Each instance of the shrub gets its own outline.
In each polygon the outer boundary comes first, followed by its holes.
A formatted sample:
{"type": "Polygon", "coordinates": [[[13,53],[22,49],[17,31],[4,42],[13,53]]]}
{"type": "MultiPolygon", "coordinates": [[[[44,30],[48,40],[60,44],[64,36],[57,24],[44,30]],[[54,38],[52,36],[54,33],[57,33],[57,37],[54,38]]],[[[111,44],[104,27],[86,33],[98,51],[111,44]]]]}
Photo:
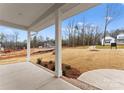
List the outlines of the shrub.
{"type": "Polygon", "coordinates": [[[66,71],[64,70],[63,69],[62,73],[65,77],[66,74],[66,71]]]}
{"type": "Polygon", "coordinates": [[[37,64],[41,64],[42,60],[43,59],[38,58],[37,60],[37,64]]]}
{"type": "Polygon", "coordinates": [[[48,65],[46,64],[44,64],[44,67],[48,68],[48,65]]]}
{"type": "Polygon", "coordinates": [[[65,68],[66,69],[68,70],[72,68],[71,67],[70,65],[66,65],[65,68]]]}
{"type": "Polygon", "coordinates": [[[49,64],[52,64],[54,62],[51,60],[50,59],[49,64]]]}
{"type": "Polygon", "coordinates": [[[51,70],[54,71],[55,71],[55,66],[53,66],[51,70]]]}

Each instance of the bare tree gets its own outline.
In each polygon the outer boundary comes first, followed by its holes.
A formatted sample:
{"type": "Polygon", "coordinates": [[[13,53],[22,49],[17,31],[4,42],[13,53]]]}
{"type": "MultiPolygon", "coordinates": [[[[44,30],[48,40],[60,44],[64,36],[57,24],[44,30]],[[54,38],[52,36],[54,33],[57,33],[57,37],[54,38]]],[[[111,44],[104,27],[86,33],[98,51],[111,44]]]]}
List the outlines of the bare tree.
{"type": "Polygon", "coordinates": [[[99,26],[94,26],[93,37],[93,45],[100,44],[101,30],[100,32],[99,26]]]}
{"type": "Polygon", "coordinates": [[[15,31],[14,33],[15,41],[14,39],[15,43],[15,48],[17,49],[19,36],[19,32],[17,31],[15,31]]]}
{"type": "Polygon", "coordinates": [[[79,24],[75,25],[75,33],[77,38],[76,43],[77,47],[80,43],[80,27],[77,25],[79,24]]]}
{"type": "Polygon", "coordinates": [[[0,42],[2,45],[3,41],[4,43],[5,37],[4,33],[0,33],[0,42]]]}
{"type": "Polygon", "coordinates": [[[104,40],[103,45],[105,45],[105,42],[106,32],[109,25],[111,23],[116,19],[119,17],[120,13],[120,5],[118,4],[107,4],[106,6],[105,19],[104,32],[104,37],[103,35],[104,40]]]}
{"type": "Polygon", "coordinates": [[[86,26],[85,28],[86,24],[86,19],[87,18],[83,17],[81,29],[81,44],[84,45],[85,43],[85,30],[86,26]]]}
{"type": "Polygon", "coordinates": [[[31,35],[31,47],[36,48],[37,46],[37,38],[38,32],[32,32],[31,35]]]}
{"type": "Polygon", "coordinates": [[[68,35],[68,46],[73,46],[74,48],[75,44],[75,36],[76,32],[75,27],[75,21],[73,20],[69,22],[66,28],[66,32],[67,30],[66,35],[68,35]]]}

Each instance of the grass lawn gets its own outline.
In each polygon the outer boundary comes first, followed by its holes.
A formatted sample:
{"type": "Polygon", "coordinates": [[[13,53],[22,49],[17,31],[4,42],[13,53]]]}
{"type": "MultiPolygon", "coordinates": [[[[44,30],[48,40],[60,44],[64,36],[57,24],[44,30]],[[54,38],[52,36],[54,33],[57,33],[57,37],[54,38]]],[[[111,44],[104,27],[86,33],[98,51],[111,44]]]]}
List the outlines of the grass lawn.
{"type": "MultiPolygon", "coordinates": [[[[96,69],[104,69],[108,68],[113,69],[124,69],[124,49],[97,49],[97,51],[92,51],[88,49],[79,48],[79,47],[77,48],[64,48],[62,51],[62,63],[68,64],[75,68],[76,68],[82,72],[82,73],[85,72],[96,69]]],[[[51,53],[48,53],[40,55],[39,57],[43,59],[44,61],[53,60],[54,62],[55,56],[51,53]]],[[[34,56],[34,60],[31,62],[36,62],[36,60],[34,56]]],[[[38,56],[36,56],[37,58],[38,56]]]]}
{"type": "Polygon", "coordinates": [[[80,70],[82,73],[90,70],[99,69],[109,68],[114,69],[124,69],[124,50],[122,49],[111,49],[113,50],[109,49],[99,49],[96,51],[91,51],[87,49],[74,49],[68,48],[70,49],[63,50],[63,63],[65,63],[69,64],[74,67],[80,70]]]}
{"type": "MultiPolygon", "coordinates": [[[[103,69],[107,68],[114,69],[124,69],[124,49],[114,49],[107,48],[108,46],[105,46],[107,49],[101,49],[104,47],[100,46],[96,46],[101,48],[98,49],[97,47],[97,51],[92,51],[87,48],[87,49],[81,47],[73,48],[63,48],[62,53],[62,62],[66,64],[68,64],[75,68],[76,68],[82,72],[82,73],[88,71],[96,69],[103,69]]],[[[37,59],[38,58],[42,58],[43,60],[44,61],[55,60],[55,54],[54,56],[52,52],[48,53],[42,54],[39,54],[31,55],[31,62],[32,62],[36,63],[37,59]]],[[[18,58],[13,58],[4,60],[0,60],[0,64],[10,63],[17,62],[17,61],[22,62],[20,61],[24,62],[26,61],[26,57],[16,57],[18,58]]]]}
{"type": "MultiPolygon", "coordinates": [[[[111,46],[109,45],[104,46],[100,45],[96,45],[96,48],[99,49],[111,49],[111,46]]],[[[124,49],[124,45],[117,45],[117,48],[120,49],[124,49]]]]}

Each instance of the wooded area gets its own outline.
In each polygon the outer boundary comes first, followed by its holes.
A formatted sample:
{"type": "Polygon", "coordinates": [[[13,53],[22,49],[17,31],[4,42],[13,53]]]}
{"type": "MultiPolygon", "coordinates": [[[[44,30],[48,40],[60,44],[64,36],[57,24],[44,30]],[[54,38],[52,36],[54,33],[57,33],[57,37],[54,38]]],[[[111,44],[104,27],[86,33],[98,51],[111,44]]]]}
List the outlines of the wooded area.
{"type": "MultiPolygon", "coordinates": [[[[65,34],[65,37],[62,38],[64,38],[63,41],[63,46],[73,47],[78,46],[82,46],[89,45],[87,46],[92,45],[101,45],[101,39],[104,38],[104,33],[100,27],[98,26],[96,26],[92,24],[86,24],[82,22],[84,24],[80,25],[77,23],[74,24],[73,22],[74,21],[70,22],[66,28],[65,32],[64,30],[65,34]]],[[[111,36],[115,38],[116,40],[117,35],[121,33],[124,33],[124,29],[115,29],[117,30],[110,31],[106,31],[106,36],[111,36]]]]}
{"type": "MultiPolygon", "coordinates": [[[[1,47],[5,48],[3,49],[7,49],[18,50],[23,49],[27,47],[27,40],[21,41],[20,42],[19,32],[16,31],[10,34],[6,34],[2,32],[0,34],[0,41],[1,47]]],[[[31,48],[38,48],[40,46],[45,47],[43,46],[47,43],[52,43],[50,44],[55,43],[55,40],[47,38],[46,39],[45,41],[41,35],[38,35],[38,33],[32,33],[31,36],[31,48]]]]}
{"type": "MultiPolygon", "coordinates": [[[[64,32],[63,32],[64,34],[62,38],[62,44],[63,46],[72,47],[80,46],[93,45],[101,45],[101,40],[103,36],[103,32],[101,30],[98,26],[95,26],[91,24],[82,24],[82,26],[77,23],[74,24],[74,21],[73,21],[69,23],[66,28],[64,32]]],[[[22,41],[19,40],[19,33],[17,32],[12,33],[14,34],[8,34],[0,33],[0,42],[3,48],[4,47],[6,49],[14,49],[14,50],[26,48],[27,44],[27,41],[26,40],[22,41]]],[[[40,46],[44,47],[45,43],[48,43],[53,45],[54,47],[55,41],[56,40],[48,38],[48,36],[45,40],[42,35],[38,35],[38,33],[36,34],[32,34],[31,39],[31,48],[38,48],[40,46]]],[[[116,36],[120,33],[124,33],[124,30],[122,29],[116,29],[116,30],[108,32],[107,30],[106,35],[109,35],[115,38],[116,38],[116,36]]]]}

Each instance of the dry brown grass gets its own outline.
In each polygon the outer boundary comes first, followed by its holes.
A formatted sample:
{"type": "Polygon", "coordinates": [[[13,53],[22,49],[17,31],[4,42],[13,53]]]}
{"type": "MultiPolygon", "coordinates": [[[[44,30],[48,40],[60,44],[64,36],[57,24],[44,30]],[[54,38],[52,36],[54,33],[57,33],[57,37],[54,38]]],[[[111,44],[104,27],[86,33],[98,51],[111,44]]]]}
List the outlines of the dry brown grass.
{"type": "MultiPolygon", "coordinates": [[[[99,69],[109,68],[120,69],[124,69],[124,49],[111,49],[113,50],[109,49],[99,49],[96,51],[92,51],[87,49],[79,48],[64,48],[62,52],[63,56],[62,57],[63,63],[68,64],[75,68],[76,68],[82,72],[82,73],[90,70],[99,69]]],[[[31,56],[31,60],[32,62],[36,62],[37,58],[41,58],[45,61],[54,60],[55,58],[55,56],[51,53],[47,53],[43,54],[39,54],[33,55],[31,56]]],[[[22,62],[26,61],[26,58],[24,57],[17,57],[19,58],[15,58],[3,60],[0,61],[1,64],[17,62],[18,61],[22,62]],[[9,62],[10,61],[12,62],[9,62]]]]}
{"type": "Polygon", "coordinates": [[[109,68],[120,69],[124,69],[124,50],[122,49],[116,49],[118,50],[114,49],[100,49],[96,51],[91,51],[87,49],[73,49],[69,48],[71,49],[67,49],[63,51],[63,63],[65,63],[69,64],[74,67],[78,69],[82,72],[86,72],[87,71],[96,69],[109,68]]]}

